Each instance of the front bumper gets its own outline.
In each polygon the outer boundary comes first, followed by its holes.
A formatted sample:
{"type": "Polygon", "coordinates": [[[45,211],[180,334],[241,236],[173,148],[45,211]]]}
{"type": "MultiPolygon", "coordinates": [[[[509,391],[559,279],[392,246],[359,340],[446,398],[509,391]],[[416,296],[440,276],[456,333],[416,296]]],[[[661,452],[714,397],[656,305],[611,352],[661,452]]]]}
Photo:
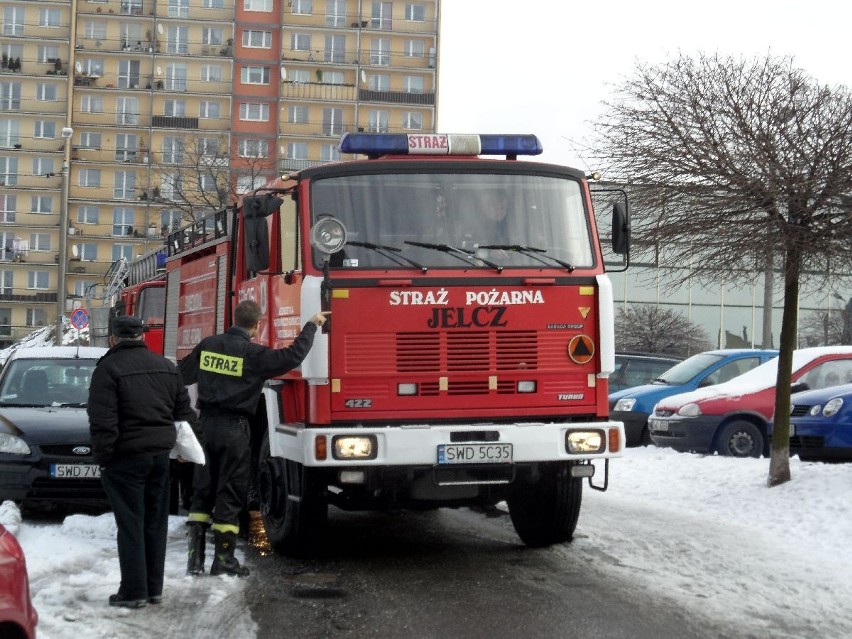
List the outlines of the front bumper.
{"type": "Polygon", "coordinates": [[[821,423],[810,423],[797,420],[792,425],[794,433],[790,438],[790,455],[799,455],[801,459],[812,460],[852,460],[852,428],[843,424],[828,424],[823,419],[821,423]]]}
{"type": "Polygon", "coordinates": [[[613,420],[623,422],[625,431],[626,443],[628,447],[633,446],[637,446],[641,444],[642,434],[646,426],[649,417],[649,413],[630,411],[610,411],[610,418],[613,420]]]}
{"type": "Polygon", "coordinates": [[[721,416],[707,415],[691,418],[676,416],[662,417],[651,415],[648,420],[650,439],[656,446],[669,447],[682,452],[695,452],[708,453],[712,451],[714,440],[718,427],[722,420],[721,416]]]}
{"type": "Polygon", "coordinates": [[[37,456],[14,461],[0,460],[0,500],[25,501],[88,501],[107,502],[100,479],[94,478],[55,478],[50,476],[50,466],[55,463],[91,465],[95,463],[90,456],[77,458],[37,456]]]}
{"type": "Polygon", "coordinates": [[[516,463],[558,461],[582,461],[618,457],[622,455],[625,441],[624,426],[620,421],[579,423],[554,423],[532,422],[527,423],[442,425],[416,424],[397,426],[350,428],[308,428],[289,425],[276,426],[276,435],[270,443],[272,455],[295,461],[310,467],[391,466],[438,466],[438,447],[445,444],[471,442],[507,443],[512,445],[512,461],[516,463]],[[325,437],[329,443],[336,435],[353,436],[374,436],[377,445],[375,457],[368,459],[338,460],[330,454],[324,459],[317,459],[316,437],[325,437]],[[570,454],[566,448],[566,437],[569,431],[600,431],[605,445],[601,452],[586,454],[570,454]]]}

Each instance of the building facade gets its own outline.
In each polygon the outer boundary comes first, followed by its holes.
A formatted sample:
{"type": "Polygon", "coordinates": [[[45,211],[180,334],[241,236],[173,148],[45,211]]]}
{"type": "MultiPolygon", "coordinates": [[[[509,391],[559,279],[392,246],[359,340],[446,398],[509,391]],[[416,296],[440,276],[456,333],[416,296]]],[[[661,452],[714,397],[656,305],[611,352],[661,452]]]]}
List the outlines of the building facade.
{"type": "Polygon", "coordinates": [[[95,304],[108,267],[119,258],[131,259],[158,246],[164,232],[232,203],[238,195],[263,184],[283,172],[341,159],[336,145],[345,131],[434,132],[436,117],[440,0],[399,1],[333,0],[0,0],[0,303],[0,347],[80,306],[95,304]]]}

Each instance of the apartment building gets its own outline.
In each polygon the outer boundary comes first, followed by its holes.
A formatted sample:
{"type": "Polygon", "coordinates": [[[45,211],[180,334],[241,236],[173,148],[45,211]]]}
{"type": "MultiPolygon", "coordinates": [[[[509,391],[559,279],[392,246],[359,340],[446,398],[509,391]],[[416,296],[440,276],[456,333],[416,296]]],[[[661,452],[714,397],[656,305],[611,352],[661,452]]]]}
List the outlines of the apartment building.
{"type": "Polygon", "coordinates": [[[158,246],[165,231],[231,204],[238,195],[284,172],[340,159],[336,144],[346,131],[402,132],[435,131],[440,0],[399,1],[329,0],[0,0],[0,347],[81,306],[98,306],[107,268],[120,257],[131,259],[158,246]]]}

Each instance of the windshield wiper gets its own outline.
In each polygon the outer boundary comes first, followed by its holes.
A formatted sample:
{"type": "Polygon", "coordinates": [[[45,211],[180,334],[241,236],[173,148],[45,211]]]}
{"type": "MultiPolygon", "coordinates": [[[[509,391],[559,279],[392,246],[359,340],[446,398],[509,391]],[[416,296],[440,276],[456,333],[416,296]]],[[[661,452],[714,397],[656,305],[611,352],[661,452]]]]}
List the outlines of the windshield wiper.
{"type": "Polygon", "coordinates": [[[437,250],[455,256],[473,266],[478,266],[477,261],[483,263],[501,273],[504,267],[485,259],[471,254],[463,250],[446,244],[429,243],[405,240],[404,243],[410,245],[437,250]]]}
{"type": "Polygon", "coordinates": [[[652,385],[653,384],[659,384],[670,385],[670,381],[669,383],[665,378],[659,377],[651,380],[652,385]]]}
{"type": "Polygon", "coordinates": [[[561,266],[571,272],[576,269],[574,266],[555,257],[546,254],[546,249],[519,245],[501,245],[483,245],[478,248],[490,250],[503,250],[521,253],[530,257],[543,264],[549,264],[542,257],[542,256],[561,266]]]}
{"type": "Polygon", "coordinates": [[[395,255],[388,252],[401,253],[401,249],[396,247],[376,244],[368,242],[354,241],[348,241],[347,244],[358,247],[361,247],[373,250],[397,264],[402,265],[405,263],[419,269],[425,274],[429,268],[402,255],[395,255]]]}

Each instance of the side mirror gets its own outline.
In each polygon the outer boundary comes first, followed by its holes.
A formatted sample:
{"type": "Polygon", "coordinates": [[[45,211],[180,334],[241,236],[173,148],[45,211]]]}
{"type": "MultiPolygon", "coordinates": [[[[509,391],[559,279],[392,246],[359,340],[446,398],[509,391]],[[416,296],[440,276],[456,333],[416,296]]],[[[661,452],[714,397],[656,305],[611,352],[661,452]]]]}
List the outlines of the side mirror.
{"type": "Polygon", "coordinates": [[[267,221],[265,217],[244,217],[244,232],[246,260],[246,270],[251,273],[266,270],[269,266],[269,243],[267,221]]]}
{"type": "Polygon", "coordinates": [[[800,381],[798,382],[794,382],[791,386],[791,394],[807,390],[810,390],[810,386],[804,382],[800,381]]]}
{"type": "Polygon", "coordinates": [[[621,202],[617,202],[613,205],[612,222],[612,249],[615,254],[621,255],[625,255],[629,252],[630,234],[629,221],[625,204],[621,202]]]}

